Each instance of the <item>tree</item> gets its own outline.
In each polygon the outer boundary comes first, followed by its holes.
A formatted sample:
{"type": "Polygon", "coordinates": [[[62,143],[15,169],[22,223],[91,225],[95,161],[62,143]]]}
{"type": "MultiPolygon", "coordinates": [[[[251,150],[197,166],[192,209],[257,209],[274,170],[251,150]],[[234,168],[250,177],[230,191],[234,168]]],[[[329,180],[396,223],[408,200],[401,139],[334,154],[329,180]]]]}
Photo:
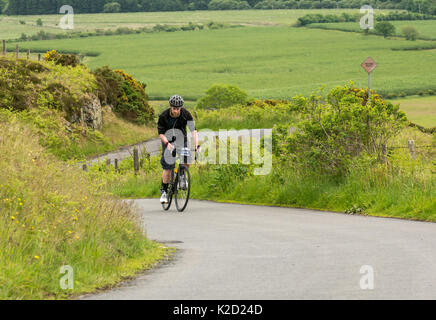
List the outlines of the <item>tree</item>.
{"type": "Polygon", "coordinates": [[[199,100],[196,107],[200,109],[216,109],[228,107],[239,104],[245,104],[248,96],[246,92],[235,86],[229,85],[216,84],[209,88],[206,92],[206,96],[199,100]]]}
{"type": "Polygon", "coordinates": [[[413,26],[404,26],[401,31],[403,31],[402,32],[406,38],[406,40],[408,40],[415,41],[419,35],[419,34],[415,27],[413,26]]]}
{"type": "Polygon", "coordinates": [[[238,10],[249,9],[251,8],[248,2],[239,0],[212,0],[209,4],[208,8],[210,9],[208,10],[238,10]]]}
{"type": "Polygon", "coordinates": [[[0,13],[3,13],[3,11],[7,5],[7,0],[0,0],[0,13]]]}
{"type": "Polygon", "coordinates": [[[104,5],[103,13],[116,13],[120,12],[121,8],[121,5],[117,2],[112,2],[104,5]]]}
{"type": "Polygon", "coordinates": [[[375,25],[375,29],[376,33],[381,34],[386,38],[395,34],[395,26],[389,22],[387,21],[383,21],[381,22],[380,22],[375,25]]]}

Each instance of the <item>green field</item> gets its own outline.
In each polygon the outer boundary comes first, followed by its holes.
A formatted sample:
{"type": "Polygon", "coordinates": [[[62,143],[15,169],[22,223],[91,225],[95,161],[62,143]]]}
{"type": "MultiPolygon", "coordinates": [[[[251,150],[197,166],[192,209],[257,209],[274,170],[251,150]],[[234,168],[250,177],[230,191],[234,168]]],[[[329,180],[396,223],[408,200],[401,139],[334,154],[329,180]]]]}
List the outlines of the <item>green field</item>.
{"type": "MultiPolygon", "coordinates": [[[[90,67],[94,68],[105,65],[125,70],[148,84],[147,90],[151,99],[161,100],[176,92],[192,100],[198,99],[213,83],[224,83],[236,85],[247,91],[249,95],[258,98],[289,98],[299,94],[307,94],[324,85],[330,87],[343,84],[352,79],[360,87],[367,87],[367,75],[360,65],[368,56],[372,56],[378,63],[378,68],[373,72],[372,88],[384,93],[435,88],[436,56],[434,51],[391,51],[393,47],[409,46],[411,41],[388,39],[376,36],[367,37],[359,34],[313,29],[281,27],[242,27],[244,28],[166,33],[143,34],[103,37],[96,37],[65,40],[52,40],[22,43],[22,47],[30,47],[33,51],[53,49],[74,52],[97,52],[101,54],[97,57],[91,57],[87,60],[90,67]]],[[[422,44],[426,41],[416,41],[415,44],[422,44]]]]}
{"type": "Polygon", "coordinates": [[[409,97],[404,99],[396,100],[391,101],[396,104],[399,103],[402,110],[405,111],[409,119],[413,122],[428,128],[436,127],[436,99],[435,95],[430,97],[409,97]]]}
{"type": "MultiPolygon", "coordinates": [[[[230,24],[263,25],[263,26],[276,25],[290,25],[295,23],[299,17],[310,13],[333,14],[338,14],[344,12],[353,13],[360,12],[356,9],[323,9],[321,10],[247,10],[217,11],[194,11],[172,12],[152,12],[130,13],[106,14],[76,14],[74,17],[75,31],[92,31],[96,29],[115,29],[119,27],[125,27],[136,28],[140,27],[153,26],[157,24],[186,24],[190,22],[197,23],[206,23],[212,21],[230,24]]],[[[62,15],[20,16],[0,16],[0,39],[15,39],[20,37],[22,33],[32,35],[42,30],[46,32],[58,33],[71,32],[62,30],[57,26],[62,15]],[[36,22],[40,17],[44,23],[42,27],[37,27],[36,22]],[[22,25],[19,21],[23,21],[27,24],[22,25]]],[[[375,12],[387,12],[387,10],[375,12]]]]}
{"type": "MultiPolygon", "coordinates": [[[[436,40],[436,20],[427,20],[423,21],[417,20],[412,21],[389,21],[395,26],[397,35],[402,35],[401,28],[405,26],[414,26],[419,33],[419,37],[423,39],[427,39],[436,40]]],[[[340,30],[358,32],[364,32],[360,27],[359,22],[349,22],[345,23],[321,23],[311,24],[307,26],[310,28],[318,28],[336,30],[340,30]]]]}

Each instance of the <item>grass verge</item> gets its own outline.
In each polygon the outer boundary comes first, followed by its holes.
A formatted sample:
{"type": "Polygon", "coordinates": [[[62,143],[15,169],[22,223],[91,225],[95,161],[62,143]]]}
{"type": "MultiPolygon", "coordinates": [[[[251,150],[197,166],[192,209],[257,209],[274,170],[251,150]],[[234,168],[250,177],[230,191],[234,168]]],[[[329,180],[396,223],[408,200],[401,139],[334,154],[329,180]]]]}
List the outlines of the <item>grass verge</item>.
{"type": "MultiPolygon", "coordinates": [[[[435,145],[434,136],[422,133],[415,129],[408,128],[404,130],[388,148],[388,163],[384,165],[367,164],[363,158],[353,166],[347,176],[339,180],[327,176],[323,176],[295,168],[274,158],[272,172],[265,176],[254,176],[252,165],[196,165],[191,167],[192,184],[191,195],[195,199],[252,204],[304,208],[388,217],[436,222],[436,185],[435,148],[417,148],[417,160],[411,160],[407,147],[408,138],[415,140],[417,146],[435,145]]],[[[152,157],[150,164],[146,163],[141,174],[134,176],[128,169],[119,174],[111,172],[111,181],[108,185],[109,191],[124,198],[151,198],[159,196],[161,173],[159,157],[152,157]]],[[[109,173],[104,173],[104,164],[99,168],[93,169],[108,177],[109,173]]],[[[124,167],[131,168],[132,163],[124,167]]]]}
{"type": "Polygon", "coordinates": [[[121,280],[153,265],[168,253],[168,249],[147,239],[142,227],[138,213],[133,205],[120,200],[105,191],[106,182],[97,176],[89,175],[72,165],[60,161],[39,145],[37,134],[20,120],[15,113],[2,112],[0,119],[0,258],[0,299],[64,299],[78,294],[92,291],[98,288],[112,286],[121,280]],[[74,274],[73,289],[62,290],[60,282],[63,275],[59,272],[63,266],[71,266],[74,274]]]}

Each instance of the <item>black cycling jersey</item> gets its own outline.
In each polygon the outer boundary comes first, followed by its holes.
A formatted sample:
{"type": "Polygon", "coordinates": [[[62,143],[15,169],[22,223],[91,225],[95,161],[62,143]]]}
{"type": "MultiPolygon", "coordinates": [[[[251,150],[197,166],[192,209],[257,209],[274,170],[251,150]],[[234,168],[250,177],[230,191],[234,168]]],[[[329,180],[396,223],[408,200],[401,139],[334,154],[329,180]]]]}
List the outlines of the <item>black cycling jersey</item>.
{"type": "Polygon", "coordinates": [[[179,117],[175,118],[171,117],[170,113],[170,109],[166,110],[159,115],[158,126],[158,134],[166,134],[168,130],[175,129],[180,129],[184,136],[188,135],[186,128],[188,126],[190,131],[192,132],[196,130],[194,120],[190,112],[182,107],[179,117]]]}

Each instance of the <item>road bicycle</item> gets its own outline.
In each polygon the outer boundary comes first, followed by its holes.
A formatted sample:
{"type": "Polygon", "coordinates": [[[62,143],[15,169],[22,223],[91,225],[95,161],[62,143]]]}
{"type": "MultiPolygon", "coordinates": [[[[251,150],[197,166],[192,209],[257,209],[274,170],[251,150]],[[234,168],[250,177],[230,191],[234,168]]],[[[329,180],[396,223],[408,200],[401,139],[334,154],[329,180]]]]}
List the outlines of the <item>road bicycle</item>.
{"type": "MultiPolygon", "coordinates": [[[[191,154],[191,150],[187,147],[179,149],[175,148],[172,153],[173,157],[176,157],[176,163],[179,159],[179,164],[171,172],[170,183],[169,181],[167,197],[168,202],[162,204],[163,209],[167,211],[170,209],[172,202],[174,196],[176,207],[179,212],[183,212],[186,208],[189,200],[191,187],[191,178],[188,166],[186,166],[187,160],[191,154]],[[184,159],[183,163],[180,161],[182,156],[184,159]]],[[[197,159],[197,155],[199,151],[198,149],[194,158],[197,159]]]]}

